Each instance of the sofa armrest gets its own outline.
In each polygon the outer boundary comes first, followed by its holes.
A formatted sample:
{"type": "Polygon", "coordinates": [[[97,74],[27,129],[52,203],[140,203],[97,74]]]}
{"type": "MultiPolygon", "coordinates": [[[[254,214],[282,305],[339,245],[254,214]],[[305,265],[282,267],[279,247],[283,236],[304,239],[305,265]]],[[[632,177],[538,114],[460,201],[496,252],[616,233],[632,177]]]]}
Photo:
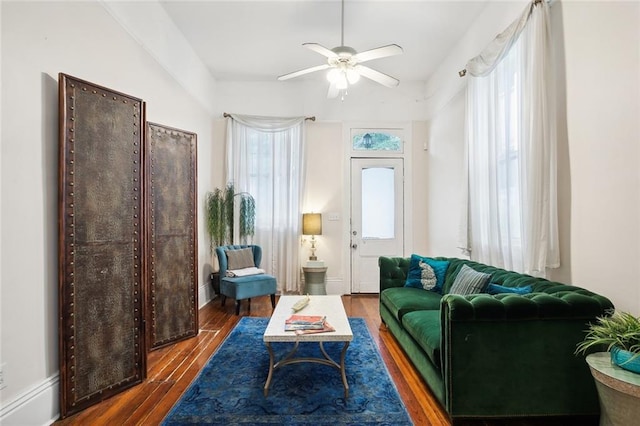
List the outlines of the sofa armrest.
{"type": "Polygon", "coordinates": [[[379,257],[378,261],[380,278],[380,292],[388,288],[397,287],[401,287],[405,284],[409,267],[410,258],[394,257],[379,257]]]}
{"type": "Polygon", "coordinates": [[[589,322],[606,313],[611,304],[606,298],[590,296],[572,290],[555,294],[533,293],[526,295],[444,295],[441,301],[441,333],[442,368],[446,398],[446,409],[453,416],[495,416],[519,414],[525,416],[573,414],[578,415],[593,415],[598,413],[597,393],[585,359],[574,355],[576,344],[583,339],[589,322]]]}

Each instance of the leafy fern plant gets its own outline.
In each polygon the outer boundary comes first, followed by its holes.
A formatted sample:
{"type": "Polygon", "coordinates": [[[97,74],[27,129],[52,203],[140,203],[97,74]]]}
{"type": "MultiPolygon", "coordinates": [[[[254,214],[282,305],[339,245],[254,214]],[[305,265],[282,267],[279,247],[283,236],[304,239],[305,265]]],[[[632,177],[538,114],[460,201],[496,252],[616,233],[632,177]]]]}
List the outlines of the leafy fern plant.
{"type": "Polygon", "coordinates": [[[607,352],[615,347],[626,350],[634,354],[633,359],[637,358],[640,354],[640,318],[635,317],[629,313],[623,312],[617,312],[609,317],[598,317],[596,323],[590,325],[584,340],[577,345],[576,354],[586,354],[589,349],[596,347],[606,347],[607,352]]]}
{"type": "Polygon", "coordinates": [[[239,197],[240,201],[239,214],[239,236],[241,243],[246,243],[248,238],[255,234],[256,207],[254,198],[251,194],[244,192],[236,193],[233,183],[229,183],[224,189],[217,188],[212,192],[207,193],[205,206],[206,210],[206,223],[207,231],[210,237],[210,247],[212,254],[215,247],[228,244],[234,242],[234,219],[235,197],[239,197]]]}

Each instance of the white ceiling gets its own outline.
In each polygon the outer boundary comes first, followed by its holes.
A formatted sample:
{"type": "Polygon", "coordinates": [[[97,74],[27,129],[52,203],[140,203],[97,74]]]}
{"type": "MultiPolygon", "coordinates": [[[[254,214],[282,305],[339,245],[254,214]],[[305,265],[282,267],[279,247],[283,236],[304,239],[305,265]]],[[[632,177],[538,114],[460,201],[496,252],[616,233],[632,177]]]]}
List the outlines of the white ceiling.
{"type": "MultiPolygon", "coordinates": [[[[216,79],[240,81],[275,81],[278,75],[325,63],[326,58],[301,46],[306,42],[313,42],[332,48],[340,45],[341,3],[337,0],[229,1],[207,0],[192,1],[160,0],[161,4],[216,79]]],[[[362,51],[393,43],[400,45],[405,50],[402,55],[374,60],[367,63],[370,67],[391,75],[402,81],[426,81],[486,5],[487,0],[466,1],[448,0],[440,1],[418,0],[407,1],[395,0],[345,0],[344,42],[358,51],[362,51]]],[[[324,78],[324,71],[298,78],[313,79],[324,78]]]]}

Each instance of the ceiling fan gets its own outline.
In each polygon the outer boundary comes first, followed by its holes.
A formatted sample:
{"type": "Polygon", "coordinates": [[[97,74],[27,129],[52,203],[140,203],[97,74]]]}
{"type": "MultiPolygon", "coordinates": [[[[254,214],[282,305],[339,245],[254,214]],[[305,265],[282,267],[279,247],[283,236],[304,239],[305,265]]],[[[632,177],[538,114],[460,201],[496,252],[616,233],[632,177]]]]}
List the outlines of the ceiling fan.
{"type": "Polygon", "coordinates": [[[327,77],[330,83],[327,98],[335,98],[342,90],[343,98],[349,85],[357,82],[362,76],[388,87],[396,87],[399,83],[398,79],[361,64],[367,61],[397,55],[403,53],[403,48],[396,44],[390,44],[358,53],[354,48],[344,45],[344,0],[342,0],[341,23],[341,46],[329,49],[317,43],[304,43],[303,46],[320,54],[327,58],[327,63],[282,75],[276,78],[281,81],[286,80],[314,72],[329,69],[327,77]]]}

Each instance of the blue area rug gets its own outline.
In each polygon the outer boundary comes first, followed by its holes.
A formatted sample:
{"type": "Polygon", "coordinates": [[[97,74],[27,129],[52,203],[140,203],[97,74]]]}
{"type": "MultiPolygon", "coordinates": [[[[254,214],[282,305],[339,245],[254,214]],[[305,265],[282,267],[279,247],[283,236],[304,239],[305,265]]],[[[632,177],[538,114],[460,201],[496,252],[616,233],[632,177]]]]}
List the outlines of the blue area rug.
{"type": "MultiPolygon", "coordinates": [[[[263,396],[263,388],[268,371],[269,356],[262,337],[269,318],[243,317],[163,421],[163,425],[198,424],[243,425],[285,424],[290,425],[413,425],[363,319],[349,318],[354,337],[346,354],[346,372],[349,385],[349,396],[345,401],[340,372],[336,368],[314,363],[302,363],[287,365],[274,371],[268,397],[263,396]]],[[[317,343],[301,344],[297,356],[322,357],[317,343]]],[[[342,343],[324,343],[325,350],[331,357],[339,362],[342,343]]],[[[272,345],[277,361],[292,348],[292,343],[277,343],[272,345]]]]}

